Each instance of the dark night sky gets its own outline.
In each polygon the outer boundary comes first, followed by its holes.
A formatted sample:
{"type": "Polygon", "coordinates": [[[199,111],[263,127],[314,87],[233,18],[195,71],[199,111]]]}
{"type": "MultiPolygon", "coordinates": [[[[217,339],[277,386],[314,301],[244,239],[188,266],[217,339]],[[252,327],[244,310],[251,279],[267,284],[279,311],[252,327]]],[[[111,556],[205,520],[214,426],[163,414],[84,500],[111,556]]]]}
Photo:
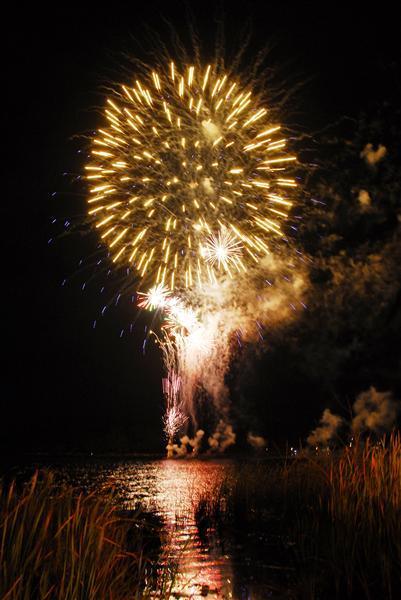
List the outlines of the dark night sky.
{"type": "MultiPolygon", "coordinates": [[[[124,300],[99,322],[98,312],[105,302],[98,296],[99,282],[82,291],[81,286],[91,273],[78,270],[78,261],[94,250],[93,238],[70,235],[48,244],[47,240],[61,230],[49,225],[53,215],[59,219],[83,212],[83,186],[72,182],[71,173],[76,173],[80,166],[79,143],[71,138],[94,126],[97,118],[91,107],[102,103],[98,90],[102,81],[118,70],[118,53],[135,49],[134,39],[143,39],[143,22],[163,33],[162,14],[169,18],[179,33],[186,31],[185,5],[179,2],[157,3],[152,0],[141,3],[109,3],[107,10],[98,5],[83,9],[66,2],[60,10],[43,9],[36,3],[26,11],[17,9],[3,25],[10,45],[2,60],[9,66],[3,92],[9,103],[2,120],[12,137],[8,152],[11,161],[6,174],[8,191],[3,194],[3,302],[5,369],[2,390],[2,442],[7,449],[89,449],[112,445],[124,435],[133,450],[156,449],[160,443],[161,369],[158,351],[150,343],[144,356],[141,351],[146,320],[139,316],[132,335],[120,335],[120,330],[135,321],[134,307],[124,300]],[[62,288],[62,279],[76,273],[62,288]]],[[[298,96],[296,120],[305,131],[316,129],[344,114],[356,115],[360,110],[391,95],[399,62],[401,27],[390,3],[375,4],[375,8],[338,7],[338,3],[265,2],[243,2],[240,10],[226,2],[227,44],[236,44],[246,14],[253,17],[255,47],[274,41],[273,61],[296,79],[310,79],[298,96]]],[[[204,2],[193,12],[202,38],[212,39],[214,3],[204,2]]]]}

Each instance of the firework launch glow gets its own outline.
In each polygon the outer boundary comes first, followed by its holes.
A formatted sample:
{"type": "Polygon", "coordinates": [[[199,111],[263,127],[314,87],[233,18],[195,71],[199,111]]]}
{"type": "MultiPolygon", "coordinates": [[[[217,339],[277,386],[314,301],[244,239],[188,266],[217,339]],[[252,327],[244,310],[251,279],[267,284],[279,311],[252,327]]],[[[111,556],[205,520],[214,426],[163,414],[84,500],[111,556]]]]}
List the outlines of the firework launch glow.
{"type": "Polygon", "coordinates": [[[197,402],[212,402],[219,419],[215,433],[209,437],[209,448],[220,452],[236,440],[229,421],[228,391],[225,384],[225,375],[229,367],[233,337],[240,343],[263,335],[263,327],[287,318],[297,310],[304,287],[302,269],[289,250],[284,227],[297,201],[297,184],[293,174],[297,158],[286,151],[287,142],[279,124],[271,121],[270,111],[262,94],[254,91],[250,82],[233,71],[222,69],[218,63],[206,65],[181,65],[171,61],[155,69],[142,67],[141,77],[118,87],[106,102],[105,123],[92,140],[91,159],[85,168],[89,186],[89,214],[116,267],[126,264],[137,272],[138,307],[162,313],[162,328],[156,337],[162,349],[166,371],[163,387],[166,404],[164,423],[170,456],[183,453],[183,445],[198,451],[203,435],[197,433],[197,402]],[[196,437],[181,437],[181,447],[173,442],[177,433],[190,425],[196,437]]]}

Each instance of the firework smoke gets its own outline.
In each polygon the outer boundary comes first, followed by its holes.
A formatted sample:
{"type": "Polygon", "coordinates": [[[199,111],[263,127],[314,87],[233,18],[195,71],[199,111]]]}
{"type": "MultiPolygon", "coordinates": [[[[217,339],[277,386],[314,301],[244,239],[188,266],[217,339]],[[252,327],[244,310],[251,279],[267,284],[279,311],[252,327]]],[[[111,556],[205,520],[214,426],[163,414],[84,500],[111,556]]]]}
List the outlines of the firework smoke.
{"type": "Polygon", "coordinates": [[[339,431],[343,423],[343,419],[339,416],[332,413],[329,409],[325,409],[321,418],[319,426],[311,432],[307,439],[307,443],[312,447],[328,447],[338,436],[339,431]]]}
{"type": "MultiPolygon", "coordinates": [[[[275,261],[263,264],[272,286],[262,286],[260,280],[232,280],[228,277],[217,284],[206,286],[192,295],[193,301],[189,308],[166,290],[159,288],[143,295],[140,302],[143,307],[155,302],[155,297],[159,299],[159,308],[164,310],[165,320],[161,336],[157,338],[163,352],[165,364],[169,373],[180,373],[180,385],[175,387],[176,393],[170,396],[175,400],[167,403],[167,416],[175,405],[179,414],[188,416],[194,430],[198,427],[196,408],[196,399],[200,397],[212,403],[221,420],[215,432],[208,439],[210,450],[222,452],[235,441],[235,435],[230,431],[228,390],[224,380],[239,337],[242,343],[255,342],[261,335],[261,322],[271,327],[296,317],[296,307],[301,307],[301,299],[304,292],[304,275],[300,267],[277,257],[275,261]],[[246,286],[248,294],[244,296],[238,293],[238,284],[246,286]]],[[[170,429],[169,434],[168,455],[188,455],[189,438],[185,438],[180,446],[173,446],[170,429]]],[[[169,391],[175,386],[168,386],[169,391]]]]}
{"type": "Polygon", "coordinates": [[[352,428],[355,432],[368,431],[372,431],[379,434],[389,432],[395,426],[398,415],[400,411],[400,403],[395,401],[391,392],[378,392],[375,387],[371,387],[370,389],[359,394],[353,406],[355,416],[352,422],[352,428]]]}
{"type": "Polygon", "coordinates": [[[378,392],[375,387],[371,387],[370,389],[360,393],[357,397],[353,407],[354,416],[351,423],[347,422],[341,417],[332,413],[329,409],[325,409],[321,418],[319,426],[311,432],[307,439],[308,445],[314,448],[321,447],[327,447],[339,440],[341,430],[351,438],[354,434],[369,433],[382,434],[390,432],[396,424],[398,416],[401,411],[401,404],[394,399],[391,392],[378,392]]]}
{"type": "Polygon", "coordinates": [[[178,457],[197,456],[200,450],[202,442],[205,432],[202,430],[198,430],[193,438],[190,438],[187,434],[180,438],[180,444],[175,444],[170,440],[166,448],[167,450],[167,457],[169,458],[178,457]]]}
{"type": "Polygon", "coordinates": [[[374,150],[372,143],[368,143],[363,149],[360,154],[361,158],[365,159],[365,160],[369,166],[373,167],[379,162],[384,159],[387,153],[387,148],[380,144],[376,150],[374,150]]]}
{"type": "Polygon", "coordinates": [[[210,452],[215,452],[222,453],[231,445],[235,444],[236,436],[231,425],[226,423],[222,420],[220,420],[217,427],[215,432],[208,438],[208,443],[210,448],[210,452]]]}
{"type": "Polygon", "coordinates": [[[265,438],[261,436],[253,434],[252,432],[249,432],[247,436],[247,440],[250,445],[256,450],[258,450],[265,449],[267,446],[267,442],[265,438]]]}

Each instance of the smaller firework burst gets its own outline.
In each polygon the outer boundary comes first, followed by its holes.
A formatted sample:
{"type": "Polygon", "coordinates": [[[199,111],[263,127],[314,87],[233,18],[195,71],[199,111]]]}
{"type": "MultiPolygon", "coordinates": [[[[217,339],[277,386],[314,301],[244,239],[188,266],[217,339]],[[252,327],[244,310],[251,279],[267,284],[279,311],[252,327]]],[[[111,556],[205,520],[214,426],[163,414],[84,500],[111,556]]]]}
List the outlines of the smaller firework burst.
{"type": "Polygon", "coordinates": [[[164,328],[176,333],[184,331],[188,334],[195,330],[198,326],[198,321],[196,313],[193,309],[185,307],[182,302],[178,301],[169,303],[166,307],[166,319],[164,328]]]}
{"type": "Polygon", "coordinates": [[[220,229],[217,235],[212,235],[208,237],[205,244],[202,249],[203,256],[207,263],[211,264],[213,266],[217,265],[220,270],[222,266],[225,271],[229,271],[229,265],[236,265],[242,254],[242,244],[235,235],[226,228],[224,227],[220,229]]]}
{"type": "Polygon", "coordinates": [[[151,310],[162,308],[166,308],[172,300],[171,294],[166,286],[159,284],[149,289],[147,293],[138,292],[139,299],[138,304],[139,307],[151,310]]]}
{"type": "Polygon", "coordinates": [[[192,308],[186,307],[184,303],[178,298],[172,295],[166,286],[160,284],[153,287],[146,293],[138,292],[139,301],[138,306],[147,310],[157,310],[161,309],[165,315],[164,329],[174,332],[180,332],[185,331],[187,334],[191,332],[199,325],[196,313],[192,308]]]}

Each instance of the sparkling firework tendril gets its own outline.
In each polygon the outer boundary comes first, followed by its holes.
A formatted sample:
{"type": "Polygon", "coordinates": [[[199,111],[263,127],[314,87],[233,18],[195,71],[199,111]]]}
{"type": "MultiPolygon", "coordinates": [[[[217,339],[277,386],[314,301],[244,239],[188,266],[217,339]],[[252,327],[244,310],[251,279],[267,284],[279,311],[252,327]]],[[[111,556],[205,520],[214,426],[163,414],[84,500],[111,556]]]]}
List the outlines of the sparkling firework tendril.
{"type": "Polygon", "coordinates": [[[166,408],[166,412],[163,419],[164,429],[169,441],[172,441],[176,433],[184,426],[188,419],[188,418],[176,405],[172,404],[166,408]]]}
{"type": "Polygon", "coordinates": [[[175,434],[181,429],[188,419],[179,406],[179,392],[181,384],[181,379],[175,372],[170,370],[167,377],[162,380],[163,391],[166,402],[166,411],[163,420],[165,431],[169,441],[173,440],[175,434]]]}
{"type": "Polygon", "coordinates": [[[261,258],[269,253],[274,237],[283,236],[282,225],[293,203],[290,195],[297,182],[284,171],[297,159],[285,153],[286,139],[280,136],[280,126],[270,122],[268,110],[257,95],[234,74],[224,72],[216,65],[201,67],[186,64],[180,68],[173,62],[158,71],[149,69],[144,78],[121,86],[107,102],[105,127],[99,129],[92,143],[92,161],[85,167],[90,185],[89,212],[102,239],[108,245],[114,263],[134,266],[143,287],[161,286],[177,291],[216,282],[221,265],[232,277],[232,271],[240,273],[257,267],[261,258]]]}

